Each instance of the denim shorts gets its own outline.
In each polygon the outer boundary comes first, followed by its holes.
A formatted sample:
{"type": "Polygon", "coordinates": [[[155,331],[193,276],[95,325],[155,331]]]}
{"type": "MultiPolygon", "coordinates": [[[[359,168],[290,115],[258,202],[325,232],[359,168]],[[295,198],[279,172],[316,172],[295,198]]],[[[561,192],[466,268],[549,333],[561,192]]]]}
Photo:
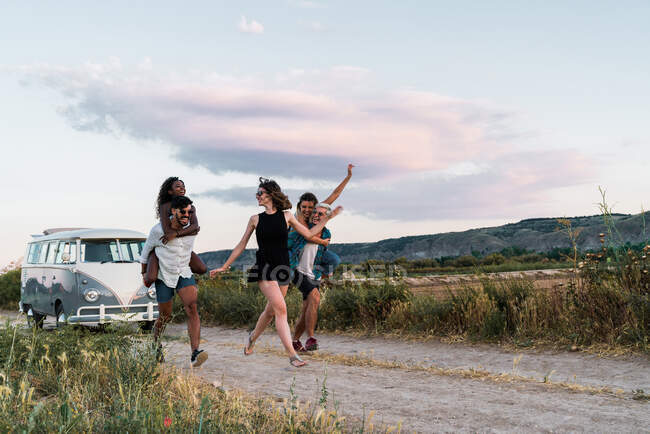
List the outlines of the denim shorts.
{"type": "Polygon", "coordinates": [[[166,285],[162,280],[158,279],[155,282],[156,293],[157,303],[163,303],[171,301],[175,293],[176,293],[181,289],[190,286],[196,285],[196,282],[193,276],[188,278],[180,276],[179,277],[177,284],[175,288],[171,288],[166,285]]]}

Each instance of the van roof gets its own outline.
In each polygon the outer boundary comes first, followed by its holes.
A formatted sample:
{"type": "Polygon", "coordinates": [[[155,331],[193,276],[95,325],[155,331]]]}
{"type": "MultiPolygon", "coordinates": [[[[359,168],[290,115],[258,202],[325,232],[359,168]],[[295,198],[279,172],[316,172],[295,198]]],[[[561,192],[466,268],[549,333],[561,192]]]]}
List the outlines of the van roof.
{"type": "Polygon", "coordinates": [[[104,239],[108,238],[112,239],[116,238],[127,239],[146,239],[146,235],[141,232],[131,230],[121,229],[100,228],[92,229],[87,228],[85,229],[79,229],[64,231],[60,231],[47,235],[35,237],[34,241],[43,241],[63,239],[104,239]]]}

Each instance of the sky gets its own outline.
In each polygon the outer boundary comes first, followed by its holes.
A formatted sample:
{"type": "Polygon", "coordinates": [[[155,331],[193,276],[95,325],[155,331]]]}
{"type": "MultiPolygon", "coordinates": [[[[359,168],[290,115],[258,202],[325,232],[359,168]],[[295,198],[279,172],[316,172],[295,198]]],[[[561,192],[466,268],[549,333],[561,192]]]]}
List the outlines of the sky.
{"type": "Polygon", "coordinates": [[[50,227],[115,227],[147,232],[155,222],[154,203],[160,184],[169,176],[180,176],[196,205],[201,229],[194,248],[198,252],[235,247],[250,215],[260,212],[254,197],[259,176],[275,178],[295,203],[300,194],[310,190],[323,199],[345,176],[348,162],[355,164],[352,179],[338,202],[346,211],[329,224],[335,242],[358,242],[498,225],[533,217],[555,217],[597,214],[601,186],[615,212],[636,213],[648,207],[650,57],[645,54],[650,43],[650,5],[647,1],[493,2],[268,0],[250,1],[5,2],[0,20],[0,145],[0,182],[9,189],[0,221],[0,265],[21,257],[30,236],[50,227]]]}

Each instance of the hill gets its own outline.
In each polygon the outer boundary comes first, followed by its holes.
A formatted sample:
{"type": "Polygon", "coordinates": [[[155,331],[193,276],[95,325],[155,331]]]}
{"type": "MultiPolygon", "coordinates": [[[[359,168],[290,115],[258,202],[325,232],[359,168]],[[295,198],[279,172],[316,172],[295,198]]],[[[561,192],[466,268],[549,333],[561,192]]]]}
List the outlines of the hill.
{"type": "MultiPolygon", "coordinates": [[[[570,247],[570,242],[565,232],[559,230],[558,218],[534,218],[500,226],[437,234],[401,237],[366,243],[332,243],[329,248],[338,254],[345,263],[359,263],[369,259],[392,260],[401,257],[410,259],[435,258],[466,255],[475,252],[484,255],[510,247],[516,247],[537,252],[547,252],[557,248],[570,247]]],[[[608,242],[615,244],[631,243],[638,244],[648,240],[645,229],[645,220],[650,220],[650,211],[643,214],[612,214],[616,232],[608,242]]],[[[595,250],[600,248],[599,234],[608,232],[601,215],[568,218],[574,230],[580,229],[577,242],[579,250],[595,250]]],[[[210,268],[223,264],[231,252],[229,249],[202,253],[199,255],[210,268]]],[[[235,268],[252,264],[255,260],[255,249],[247,249],[234,264],[235,268]]]]}

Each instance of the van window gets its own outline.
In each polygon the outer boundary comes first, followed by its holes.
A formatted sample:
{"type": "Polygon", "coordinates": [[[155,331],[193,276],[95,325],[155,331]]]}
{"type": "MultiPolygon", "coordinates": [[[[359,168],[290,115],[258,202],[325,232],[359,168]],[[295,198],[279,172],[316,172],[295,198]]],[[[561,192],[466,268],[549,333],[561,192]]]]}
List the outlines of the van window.
{"type": "Polygon", "coordinates": [[[57,250],[58,245],[59,241],[53,241],[49,243],[49,244],[46,263],[47,262],[49,264],[53,264],[55,261],[57,250]]]}
{"type": "Polygon", "coordinates": [[[119,261],[120,259],[117,246],[117,242],[114,240],[82,240],[81,245],[80,256],[81,262],[110,262],[119,261]]]}
{"type": "Polygon", "coordinates": [[[141,252],[144,246],[144,241],[138,240],[120,240],[120,245],[122,260],[129,261],[139,261],[141,252]]]}
{"type": "Polygon", "coordinates": [[[36,263],[45,263],[48,247],[48,243],[44,242],[39,243],[40,248],[38,259],[36,263]]]}
{"type": "Polygon", "coordinates": [[[41,246],[42,248],[42,243],[31,243],[30,245],[27,263],[32,264],[38,263],[38,259],[40,254],[41,246]]]}
{"type": "Polygon", "coordinates": [[[70,264],[76,262],[76,251],[77,249],[76,242],[72,241],[62,242],[59,244],[58,251],[55,263],[60,264],[70,264]]]}

